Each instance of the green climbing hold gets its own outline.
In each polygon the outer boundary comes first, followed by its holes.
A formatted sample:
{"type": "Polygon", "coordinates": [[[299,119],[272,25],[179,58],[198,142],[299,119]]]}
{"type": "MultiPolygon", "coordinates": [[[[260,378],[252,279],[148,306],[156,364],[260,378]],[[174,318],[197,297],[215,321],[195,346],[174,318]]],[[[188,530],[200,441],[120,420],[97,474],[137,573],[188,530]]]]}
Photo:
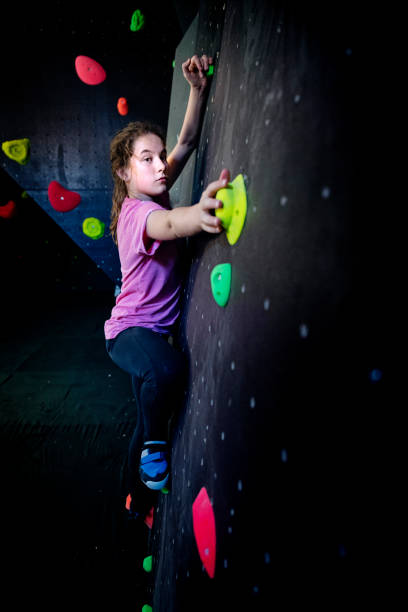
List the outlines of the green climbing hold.
{"type": "Polygon", "coordinates": [[[212,76],[214,72],[214,66],[212,65],[210,65],[208,71],[206,73],[207,76],[212,76]]]}
{"type": "Polygon", "coordinates": [[[82,225],[83,233],[89,237],[95,240],[103,237],[105,229],[105,224],[98,219],[93,217],[89,217],[84,220],[82,225]]]}
{"type": "Polygon", "coordinates": [[[152,555],[148,556],[143,560],[143,569],[148,573],[150,573],[152,570],[152,555]]]}
{"type": "Polygon", "coordinates": [[[138,8],[132,15],[130,29],[133,32],[141,30],[144,24],[144,16],[138,8]]]}
{"type": "Polygon", "coordinates": [[[22,165],[24,165],[28,162],[30,149],[30,140],[26,138],[16,140],[6,141],[2,143],[2,149],[5,154],[11,159],[17,162],[22,165]]]}
{"type": "Polygon", "coordinates": [[[219,306],[224,307],[227,303],[230,295],[232,271],[231,270],[231,264],[227,263],[219,264],[214,267],[211,273],[211,286],[214,299],[219,306]]]}
{"type": "Polygon", "coordinates": [[[146,604],[142,606],[142,612],[152,612],[152,607],[150,605],[146,604]]]}
{"type": "Polygon", "coordinates": [[[223,226],[226,231],[227,239],[230,245],[234,244],[238,241],[244,225],[247,211],[247,201],[245,185],[243,175],[239,174],[235,179],[224,188],[217,191],[216,198],[223,202],[223,207],[215,211],[216,216],[220,218],[223,226]]]}
{"type": "Polygon", "coordinates": [[[161,490],[161,491],[163,494],[167,494],[169,493],[169,489],[167,487],[163,487],[161,490]]]}

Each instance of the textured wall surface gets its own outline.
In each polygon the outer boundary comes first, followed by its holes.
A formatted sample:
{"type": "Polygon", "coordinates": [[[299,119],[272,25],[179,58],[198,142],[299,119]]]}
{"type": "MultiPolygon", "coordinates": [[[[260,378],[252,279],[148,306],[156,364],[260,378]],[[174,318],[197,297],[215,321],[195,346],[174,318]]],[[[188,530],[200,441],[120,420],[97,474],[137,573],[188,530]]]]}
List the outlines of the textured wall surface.
{"type": "Polygon", "coordinates": [[[109,156],[109,143],[114,133],[130,121],[147,119],[160,124],[166,129],[173,68],[174,50],[182,36],[173,3],[164,3],[158,11],[147,3],[140,5],[145,18],[144,28],[136,33],[130,30],[131,16],[136,7],[124,2],[116,7],[87,4],[82,6],[64,6],[57,3],[49,7],[40,7],[27,2],[27,6],[11,7],[2,25],[3,48],[10,50],[1,66],[1,76],[7,94],[3,96],[0,123],[0,142],[23,138],[30,138],[31,150],[29,162],[23,166],[1,154],[1,166],[50,216],[91,259],[115,282],[120,281],[120,267],[118,255],[109,233],[112,185],[109,156]],[[81,196],[81,205],[67,213],[55,212],[48,199],[48,184],[54,180],[81,196]],[[99,62],[107,73],[106,80],[98,85],[87,85],[78,78],[74,64],[77,55],[86,55],[99,62]],[[105,224],[105,235],[94,241],[82,232],[82,221],[89,217],[96,217],[105,224]],[[119,97],[126,97],[130,112],[124,116],[119,115],[116,106],[119,97]],[[18,32],[19,54],[14,52],[18,32]]]}
{"type": "MultiPolygon", "coordinates": [[[[196,51],[214,53],[216,65],[195,165],[192,201],[197,201],[203,188],[226,166],[233,177],[242,172],[247,186],[248,211],[243,233],[235,246],[229,246],[225,234],[215,237],[201,235],[189,241],[191,268],[186,287],[180,340],[190,362],[190,384],[185,405],[174,425],[172,488],[157,508],[153,547],[156,561],[153,609],[159,611],[242,609],[267,609],[282,598],[311,603],[323,600],[330,607],[341,585],[346,586],[353,552],[350,506],[353,495],[354,405],[352,389],[358,375],[350,348],[352,336],[351,297],[351,163],[352,43],[346,7],[322,11],[301,9],[293,3],[252,2],[202,2],[199,10],[196,51]],[[202,486],[207,489],[214,510],[217,538],[215,578],[211,579],[203,569],[193,535],[192,505],[202,486]],[[216,305],[210,289],[210,272],[217,263],[232,264],[232,289],[226,308],[216,305]]],[[[169,131],[174,131],[175,114],[169,116],[169,131]]]]}

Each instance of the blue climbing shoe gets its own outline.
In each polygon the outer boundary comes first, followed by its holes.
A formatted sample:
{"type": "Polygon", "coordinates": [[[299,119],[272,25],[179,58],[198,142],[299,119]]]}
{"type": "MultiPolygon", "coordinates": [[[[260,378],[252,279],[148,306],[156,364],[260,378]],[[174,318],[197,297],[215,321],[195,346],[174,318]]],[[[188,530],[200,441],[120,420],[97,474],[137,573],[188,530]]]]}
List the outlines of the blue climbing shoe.
{"type": "Polygon", "coordinates": [[[141,456],[139,471],[140,477],[143,483],[150,489],[155,490],[159,490],[166,486],[169,476],[169,466],[167,444],[165,441],[149,441],[144,444],[141,456]]]}

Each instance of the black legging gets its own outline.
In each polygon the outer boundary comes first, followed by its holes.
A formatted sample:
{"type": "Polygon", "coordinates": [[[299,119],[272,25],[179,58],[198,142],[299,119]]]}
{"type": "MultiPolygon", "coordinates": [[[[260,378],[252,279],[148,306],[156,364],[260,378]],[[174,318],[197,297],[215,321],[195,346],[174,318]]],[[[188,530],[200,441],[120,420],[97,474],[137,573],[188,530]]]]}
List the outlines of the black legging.
{"type": "Polygon", "coordinates": [[[142,493],[143,486],[139,478],[139,468],[140,456],[143,443],[149,441],[168,440],[168,425],[170,416],[179,408],[183,398],[183,393],[186,380],[187,365],[183,354],[168,343],[167,337],[142,327],[131,327],[121,332],[116,338],[106,341],[106,347],[109,355],[116,365],[131,375],[133,391],[136,399],[137,409],[137,423],[129,445],[128,464],[128,473],[129,491],[134,502],[142,493]]]}

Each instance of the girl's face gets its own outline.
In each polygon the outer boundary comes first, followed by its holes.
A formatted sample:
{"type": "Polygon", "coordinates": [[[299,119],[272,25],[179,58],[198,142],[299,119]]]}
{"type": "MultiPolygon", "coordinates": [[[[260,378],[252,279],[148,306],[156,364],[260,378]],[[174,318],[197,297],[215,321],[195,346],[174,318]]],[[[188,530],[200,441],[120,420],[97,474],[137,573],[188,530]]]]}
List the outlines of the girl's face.
{"type": "Polygon", "coordinates": [[[168,167],[166,150],[160,137],[155,134],[148,134],[138,137],[133,146],[133,154],[126,169],[122,171],[123,173],[121,177],[126,183],[129,197],[136,197],[137,194],[144,194],[152,197],[160,195],[167,191],[167,175],[168,167]]]}

